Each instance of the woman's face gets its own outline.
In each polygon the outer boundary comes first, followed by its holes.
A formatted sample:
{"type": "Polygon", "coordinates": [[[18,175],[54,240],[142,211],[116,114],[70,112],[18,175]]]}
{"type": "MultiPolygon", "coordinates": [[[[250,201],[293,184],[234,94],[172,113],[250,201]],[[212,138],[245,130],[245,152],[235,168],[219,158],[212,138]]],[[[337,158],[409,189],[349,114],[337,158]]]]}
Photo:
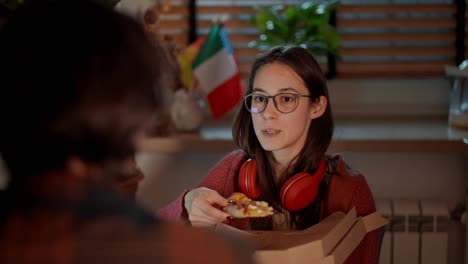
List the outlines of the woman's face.
{"type": "MultiPolygon", "coordinates": [[[[263,148],[267,151],[271,151],[275,157],[277,161],[284,163],[290,162],[292,158],[298,154],[304,146],[310,124],[313,117],[313,104],[311,99],[307,97],[298,97],[298,106],[292,113],[282,113],[277,110],[275,106],[272,98],[269,98],[266,108],[262,113],[252,113],[253,126],[257,137],[263,148]]],[[[253,87],[253,93],[262,95],[273,96],[280,93],[292,93],[304,95],[311,95],[303,81],[289,66],[279,63],[272,63],[266,65],[259,69],[254,80],[253,87]]],[[[280,104],[280,97],[276,97],[277,103],[280,104]]]]}

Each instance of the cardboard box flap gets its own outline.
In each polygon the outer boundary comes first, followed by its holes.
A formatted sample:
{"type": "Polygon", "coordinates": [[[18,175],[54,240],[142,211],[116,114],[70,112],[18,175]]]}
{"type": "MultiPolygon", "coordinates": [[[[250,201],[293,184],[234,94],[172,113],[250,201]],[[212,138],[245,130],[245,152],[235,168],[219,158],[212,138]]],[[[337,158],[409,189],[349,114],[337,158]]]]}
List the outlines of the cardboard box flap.
{"type": "Polygon", "coordinates": [[[296,264],[317,263],[323,263],[330,264],[343,263],[348,257],[357,247],[367,233],[388,224],[388,220],[384,218],[377,212],[368,215],[364,217],[357,217],[355,207],[346,214],[339,212],[334,213],[317,224],[305,230],[299,231],[247,231],[238,229],[224,224],[220,224],[216,226],[216,232],[224,232],[250,238],[256,247],[255,258],[257,263],[261,264],[292,263],[296,264]]]}
{"type": "Polygon", "coordinates": [[[362,217],[362,221],[363,221],[366,233],[374,230],[386,225],[390,223],[391,222],[387,219],[381,216],[379,212],[375,212],[373,213],[368,215],[364,217],[362,217]]]}
{"type": "Polygon", "coordinates": [[[346,260],[358,246],[366,234],[390,223],[389,220],[381,216],[377,211],[364,217],[360,217],[359,219],[333,250],[330,255],[329,255],[319,263],[325,264],[329,264],[344,263],[346,260]]]}
{"type": "Polygon", "coordinates": [[[215,227],[217,232],[241,234],[250,238],[254,241],[257,250],[257,254],[262,255],[270,255],[273,257],[280,252],[289,252],[293,254],[305,252],[309,255],[311,254],[318,257],[323,257],[330,253],[332,250],[353,225],[357,219],[355,207],[346,214],[339,212],[334,213],[323,220],[319,223],[305,230],[299,231],[245,231],[223,224],[219,224],[215,227]]]}

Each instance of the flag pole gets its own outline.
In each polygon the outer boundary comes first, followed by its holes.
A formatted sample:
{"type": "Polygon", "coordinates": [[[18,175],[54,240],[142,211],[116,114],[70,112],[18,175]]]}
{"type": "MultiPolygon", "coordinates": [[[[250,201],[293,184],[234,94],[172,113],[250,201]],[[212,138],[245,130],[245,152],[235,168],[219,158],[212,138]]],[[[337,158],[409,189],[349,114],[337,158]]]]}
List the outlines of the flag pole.
{"type": "Polygon", "coordinates": [[[213,17],[212,22],[214,24],[216,24],[220,26],[224,26],[224,23],[229,19],[229,15],[225,14],[221,15],[219,15],[218,14],[213,17]]]}

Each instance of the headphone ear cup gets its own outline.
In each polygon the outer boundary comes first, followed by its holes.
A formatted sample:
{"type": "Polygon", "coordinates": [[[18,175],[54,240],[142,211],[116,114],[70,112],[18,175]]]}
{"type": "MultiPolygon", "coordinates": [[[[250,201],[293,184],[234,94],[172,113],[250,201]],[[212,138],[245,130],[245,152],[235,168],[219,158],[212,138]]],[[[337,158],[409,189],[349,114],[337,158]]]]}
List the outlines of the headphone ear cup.
{"type": "Polygon", "coordinates": [[[309,174],[305,172],[301,172],[288,179],[281,189],[280,193],[280,197],[282,204],[284,208],[291,212],[298,211],[304,208],[308,205],[314,201],[318,193],[318,183],[314,177],[309,174]]]}
{"type": "Polygon", "coordinates": [[[238,184],[240,191],[246,195],[251,199],[256,199],[260,197],[261,192],[256,183],[256,179],[257,165],[256,161],[251,159],[247,159],[241,167],[240,172],[238,178],[238,184]]]}
{"type": "Polygon", "coordinates": [[[280,191],[280,196],[281,202],[284,208],[291,212],[298,211],[305,208],[314,201],[317,196],[320,183],[325,175],[326,171],[326,163],[325,159],[322,159],[315,173],[312,175],[306,172],[302,172],[295,175],[288,179],[282,187],[280,191]]]}

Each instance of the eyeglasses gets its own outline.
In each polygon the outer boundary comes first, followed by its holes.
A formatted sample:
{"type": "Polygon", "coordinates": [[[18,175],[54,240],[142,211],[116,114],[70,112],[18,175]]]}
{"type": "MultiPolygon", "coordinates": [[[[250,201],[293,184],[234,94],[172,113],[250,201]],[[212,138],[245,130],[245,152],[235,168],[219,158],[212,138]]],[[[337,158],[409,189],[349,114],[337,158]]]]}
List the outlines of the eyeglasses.
{"type": "Polygon", "coordinates": [[[312,95],[303,95],[296,93],[280,93],[273,96],[269,96],[261,94],[256,93],[252,93],[244,96],[244,102],[246,107],[249,112],[257,114],[264,112],[268,104],[270,98],[272,98],[274,105],[279,112],[284,113],[290,113],[294,111],[298,106],[300,97],[305,97],[312,98],[312,95]]]}

